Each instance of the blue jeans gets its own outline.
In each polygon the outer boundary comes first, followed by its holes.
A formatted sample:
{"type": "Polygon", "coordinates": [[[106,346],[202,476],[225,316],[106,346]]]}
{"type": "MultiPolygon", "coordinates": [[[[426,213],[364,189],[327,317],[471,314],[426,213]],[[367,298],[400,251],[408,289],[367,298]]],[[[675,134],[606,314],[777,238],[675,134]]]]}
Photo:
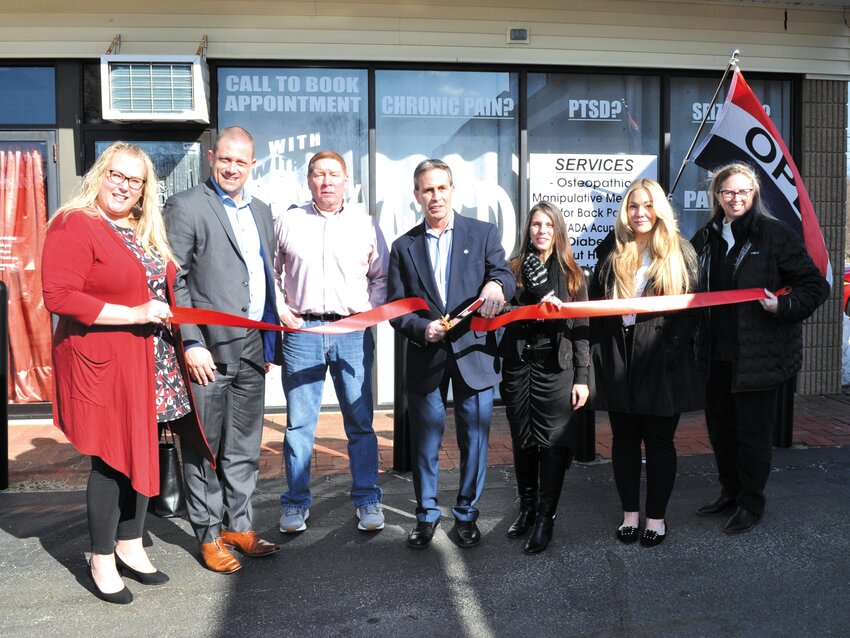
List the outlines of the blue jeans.
{"type": "Polygon", "coordinates": [[[479,513],[476,505],[482,494],[486,478],[489,431],[493,405],[494,391],[492,387],[481,390],[470,389],[462,380],[456,366],[449,364],[440,387],[424,395],[408,389],[408,412],[410,421],[414,487],[417,500],[416,517],[419,522],[434,522],[439,520],[441,513],[437,499],[439,471],[439,450],[442,440],[446,417],[445,405],[449,382],[452,384],[457,441],[460,454],[460,480],[455,505],[452,509],[453,516],[460,521],[476,521],[479,513]]]}
{"type": "MultiPolygon", "coordinates": [[[[366,331],[335,335],[291,332],[285,334],[283,342],[283,367],[282,382],[287,404],[287,423],[284,444],[284,460],[288,489],[280,496],[281,506],[311,507],[310,478],[315,434],[326,374],[329,369],[339,403],[348,440],[348,453],[352,478],[351,500],[355,507],[381,502],[382,490],[376,485],[378,472],[378,454],[377,439],[373,427],[373,399],[371,383],[374,358],[374,338],[370,329],[366,331]]],[[[321,325],[321,321],[309,321],[303,327],[321,325]]]]}

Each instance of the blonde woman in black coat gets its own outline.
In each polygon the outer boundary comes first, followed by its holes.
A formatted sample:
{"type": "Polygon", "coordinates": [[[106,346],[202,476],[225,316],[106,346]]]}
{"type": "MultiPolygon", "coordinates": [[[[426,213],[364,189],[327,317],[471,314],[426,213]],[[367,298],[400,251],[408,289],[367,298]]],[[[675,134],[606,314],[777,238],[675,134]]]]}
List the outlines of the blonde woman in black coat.
{"type": "MultiPolygon", "coordinates": [[[[608,411],[612,430],[612,462],[615,481],[622,505],[624,519],[616,531],[617,538],[625,544],[639,540],[643,546],[659,545],[667,537],[666,508],[675,482],[677,461],[674,438],[681,412],[702,408],[702,383],[698,375],[691,336],[696,321],[680,313],[646,313],[642,314],[595,318],[591,322],[591,370],[590,381],[592,404],[595,409],[608,411]],[[642,460],[641,442],[646,451],[646,522],[642,534],[640,530],[640,484],[642,460]]],[[[675,215],[661,186],[652,179],[639,179],[632,184],[624,196],[613,230],[597,249],[597,263],[590,289],[591,299],[625,299],[644,296],[671,295],[692,292],[696,281],[696,255],[690,244],[680,236],[675,215]]]]}
{"type": "MultiPolygon", "coordinates": [[[[520,507],[518,517],[508,530],[508,537],[518,538],[533,530],[523,549],[528,554],[543,552],[551,539],[555,515],[566,471],[571,463],[576,436],[573,413],[584,405],[588,395],[588,320],[584,318],[559,320],[540,320],[517,322],[509,325],[500,344],[500,353],[503,357],[501,392],[510,426],[520,507]]],[[[548,201],[541,201],[529,212],[519,251],[508,263],[517,281],[517,291],[512,305],[549,304],[556,308],[567,302],[587,299],[584,277],[573,257],[562,212],[548,201]]]]}

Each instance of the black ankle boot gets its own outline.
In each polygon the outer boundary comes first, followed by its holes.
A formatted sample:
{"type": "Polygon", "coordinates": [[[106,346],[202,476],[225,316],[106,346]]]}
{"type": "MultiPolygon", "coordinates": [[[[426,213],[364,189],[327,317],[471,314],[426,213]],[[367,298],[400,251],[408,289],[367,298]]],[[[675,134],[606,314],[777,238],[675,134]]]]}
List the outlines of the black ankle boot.
{"type": "Polygon", "coordinates": [[[539,458],[538,446],[525,449],[514,449],[514,463],[520,506],[518,516],[507,531],[507,535],[512,538],[517,538],[525,535],[533,526],[537,517],[539,458]]]}
{"type": "Polygon", "coordinates": [[[528,554],[534,554],[539,553],[545,550],[552,538],[555,516],[546,515],[540,514],[535,523],[532,533],[524,547],[524,552],[528,554]]]}
{"type": "Polygon", "coordinates": [[[536,509],[526,508],[521,505],[519,512],[516,518],[509,528],[507,532],[508,537],[513,538],[518,538],[524,536],[534,525],[537,518],[537,513],[536,509]]]}

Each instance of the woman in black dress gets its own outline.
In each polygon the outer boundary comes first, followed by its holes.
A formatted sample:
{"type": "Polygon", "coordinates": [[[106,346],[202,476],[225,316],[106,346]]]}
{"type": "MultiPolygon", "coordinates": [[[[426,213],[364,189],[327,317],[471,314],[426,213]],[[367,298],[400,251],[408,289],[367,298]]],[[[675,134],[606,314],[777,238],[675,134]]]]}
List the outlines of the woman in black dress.
{"type": "MultiPolygon", "coordinates": [[[[507,532],[509,537],[521,537],[534,527],[523,551],[532,554],[544,551],[552,537],[553,524],[566,470],[571,462],[576,436],[573,413],[584,405],[588,395],[588,322],[586,318],[560,320],[540,320],[516,322],[508,326],[500,345],[503,362],[503,379],[500,387],[510,425],[520,508],[518,516],[507,532]]],[[[519,252],[508,262],[518,282],[513,305],[550,304],[556,308],[567,302],[587,299],[584,277],[573,257],[562,212],[550,202],[542,201],[529,211],[519,252]]]]}

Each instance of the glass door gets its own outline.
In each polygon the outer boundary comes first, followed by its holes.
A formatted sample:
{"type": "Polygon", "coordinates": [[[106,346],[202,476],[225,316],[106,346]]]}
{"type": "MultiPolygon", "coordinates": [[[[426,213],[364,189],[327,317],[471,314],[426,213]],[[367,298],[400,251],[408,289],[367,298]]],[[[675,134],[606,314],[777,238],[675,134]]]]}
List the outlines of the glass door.
{"type": "Polygon", "coordinates": [[[8,395],[10,404],[35,404],[52,401],[51,320],[43,302],[40,267],[44,238],[48,217],[56,208],[56,167],[54,159],[55,133],[51,131],[23,132],[0,131],[0,256],[0,280],[8,287],[8,328],[9,346],[8,395]]]}

